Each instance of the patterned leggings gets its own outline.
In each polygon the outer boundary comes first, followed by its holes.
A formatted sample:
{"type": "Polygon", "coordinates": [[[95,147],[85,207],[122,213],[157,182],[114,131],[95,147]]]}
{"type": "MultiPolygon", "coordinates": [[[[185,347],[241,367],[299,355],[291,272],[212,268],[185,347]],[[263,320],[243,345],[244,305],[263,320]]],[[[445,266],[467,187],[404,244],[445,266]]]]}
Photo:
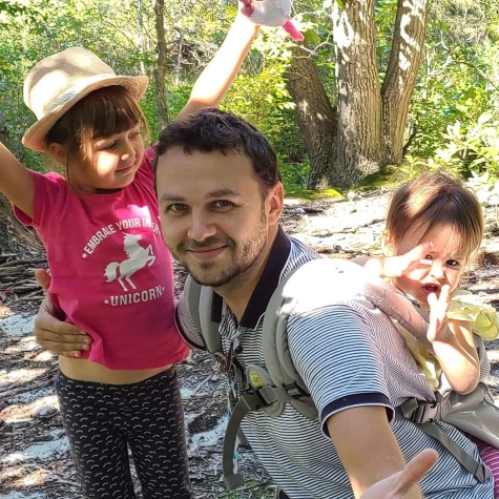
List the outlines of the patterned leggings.
{"type": "Polygon", "coordinates": [[[114,385],[72,380],[60,373],[56,379],[56,389],[59,400],[64,428],[68,437],[73,458],[81,481],[84,497],[88,499],[135,499],[128,455],[128,446],[131,450],[141,485],[144,499],[188,499],[192,498],[189,478],[182,403],[176,372],[173,368],[138,383],[123,385],[114,385]]]}

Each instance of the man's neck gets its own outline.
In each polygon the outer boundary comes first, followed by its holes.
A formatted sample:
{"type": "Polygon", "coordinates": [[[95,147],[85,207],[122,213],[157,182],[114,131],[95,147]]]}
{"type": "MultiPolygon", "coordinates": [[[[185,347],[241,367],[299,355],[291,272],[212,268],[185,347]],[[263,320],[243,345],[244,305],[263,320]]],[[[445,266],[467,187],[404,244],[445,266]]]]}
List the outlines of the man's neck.
{"type": "Polygon", "coordinates": [[[279,226],[276,224],[269,228],[269,236],[265,245],[260,255],[257,259],[252,267],[247,271],[231,280],[231,282],[220,288],[213,290],[223,298],[236,317],[238,321],[241,321],[249,301],[250,300],[254,290],[258,283],[265,268],[278,232],[279,226]]]}

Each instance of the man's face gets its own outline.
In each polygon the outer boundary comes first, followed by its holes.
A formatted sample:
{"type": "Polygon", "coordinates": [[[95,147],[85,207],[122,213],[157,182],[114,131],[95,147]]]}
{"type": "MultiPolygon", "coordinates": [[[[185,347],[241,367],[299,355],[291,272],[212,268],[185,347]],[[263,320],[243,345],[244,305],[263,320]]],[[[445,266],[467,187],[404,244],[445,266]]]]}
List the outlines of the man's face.
{"type": "Polygon", "coordinates": [[[282,184],[277,184],[264,198],[254,173],[250,159],[242,154],[232,153],[225,155],[220,152],[204,153],[196,151],[189,155],[179,147],[174,147],[158,158],[157,179],[157,192],[160,205],[162,229],[166,243],[180,263],[187,269],[195,280],[201,284],[218,288],[224,286],[237,277],[248,275],[264,263],[269,249],[267,244],[270,226],[277,223],[282,206],[282,184]]]}

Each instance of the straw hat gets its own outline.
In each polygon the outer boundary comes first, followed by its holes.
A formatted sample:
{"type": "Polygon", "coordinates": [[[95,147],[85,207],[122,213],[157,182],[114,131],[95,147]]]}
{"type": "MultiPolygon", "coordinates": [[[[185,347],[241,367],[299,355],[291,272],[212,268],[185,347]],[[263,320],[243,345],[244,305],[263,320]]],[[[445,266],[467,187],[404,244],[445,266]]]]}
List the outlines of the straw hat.
{"type": "Polygon", "coordinates": [[[116,85],[123,86],[138,100],[142,97],[147,88],[148,80],[147,76],[117,76],[111,68],[90,51],[79,47],[74,47],[48,57],[41,61],[31,69],[24,83],[24,101],[37,117],[38,121],[28,129],[22,140],[24,146],[41,152],[46,150],[45,136],[59,119],[76,103],[91,92],[104,87],[116,85]]]}

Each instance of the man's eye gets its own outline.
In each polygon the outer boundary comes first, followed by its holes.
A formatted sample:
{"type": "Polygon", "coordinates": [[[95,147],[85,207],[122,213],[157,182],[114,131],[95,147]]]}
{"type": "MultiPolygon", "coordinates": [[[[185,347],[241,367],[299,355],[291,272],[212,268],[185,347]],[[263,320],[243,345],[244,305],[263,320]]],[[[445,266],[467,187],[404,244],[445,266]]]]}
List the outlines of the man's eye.
{"type": "Polygon", "coordinates": [[[175,212],[180,212],[185,210],[186,209],[186,205],[180,203],[176,203],[168,206],[166,211],[175,212]]]}
{"type": "Polygon", "coordinates": [[[215,203],[216,207],[223,208],[233,206],[233,205],[230,201],[224,200],[220,200],[215,203]]]}

